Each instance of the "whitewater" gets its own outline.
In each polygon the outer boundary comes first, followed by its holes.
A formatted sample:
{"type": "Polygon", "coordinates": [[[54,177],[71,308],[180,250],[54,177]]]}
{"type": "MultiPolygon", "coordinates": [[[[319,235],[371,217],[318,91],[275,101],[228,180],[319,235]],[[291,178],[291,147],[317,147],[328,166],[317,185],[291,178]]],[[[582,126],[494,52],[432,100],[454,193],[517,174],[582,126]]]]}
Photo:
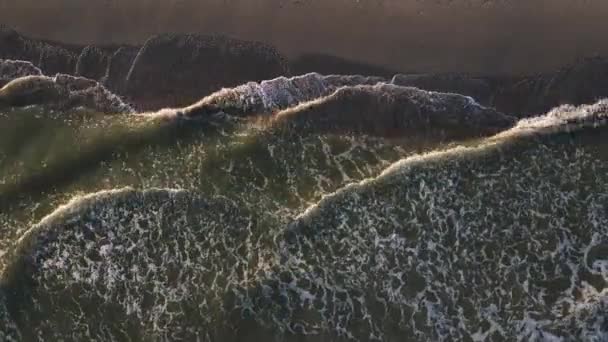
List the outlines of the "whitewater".
{"type": "Polygon", "coordinates": [[[607,134],[608,99],[584,106],[559,106],[548,113],[523,119],[480,104],[473,97],[400,85],[399,78],[309,74],[248,83],[209,94],[190,106],[141,112],[96,81],[66,75],[46,76],[29,62],[1,61],[2,75],[7,75],[0,96],[0,341],[64,340],[205,341],[267,340],[272,341],[393,341],[462,340],[603,341],[608,339],[608,148],[607,134]]]}

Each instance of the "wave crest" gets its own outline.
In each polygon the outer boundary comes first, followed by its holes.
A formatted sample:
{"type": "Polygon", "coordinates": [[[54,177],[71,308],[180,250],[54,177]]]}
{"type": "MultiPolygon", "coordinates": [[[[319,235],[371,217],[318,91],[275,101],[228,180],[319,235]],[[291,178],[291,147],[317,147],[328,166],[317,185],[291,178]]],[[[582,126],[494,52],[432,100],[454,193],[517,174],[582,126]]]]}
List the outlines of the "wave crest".
{"type": "MultiPolygon", "coordinates": [[[[112,93],[96,81],[64,74],[58,74],[53,77],[38,74],[17,77],[5,84],[0,90],[0,104],[12,106],[44,105],[62,110],[73,108],[83,107],[105,113],[134,113],[133,108],[116,95],[112,93]]],[[[35,69],[25,69],[20,72],[27,72],[35,69]]]]}

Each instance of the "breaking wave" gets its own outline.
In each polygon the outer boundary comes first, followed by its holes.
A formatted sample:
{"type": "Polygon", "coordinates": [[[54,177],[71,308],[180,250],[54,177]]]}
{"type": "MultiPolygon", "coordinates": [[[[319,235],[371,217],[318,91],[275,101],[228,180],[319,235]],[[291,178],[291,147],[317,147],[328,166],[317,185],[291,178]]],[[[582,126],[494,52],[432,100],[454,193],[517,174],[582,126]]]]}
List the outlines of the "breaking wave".
{"type": "Polygon", "coordinates": [[[608,99],[587,106],[561,106],[541,116],[516,120],[531,113],[504,113],[483,105],[495,102],[497,85],[490,79],[456,75],[397,75],[392,78],[312,73],[248,83],[210,93],[223,86],[289,74],[287,60],[271,46],[214,36],[164,35],[153,37],[143,46],[103,49],[92,46],[75,53],[34,43],[11,31],[3,31],[13,49],[4,58],[28,52],[53,65],[36,67],[28,61],[0,59],[0,341],[70,340],[201,341],[403,340],[472,341],[515,340],[608,340],[608,142],[607,138],[608,99]],[[180,104],[201,98],[191,106],[141,113],[101,84],[139,101],[139,108],[159,108],[158,103],[180,104]],[[59,73],[51,77],[41,71],[69,68],[84,78],[59,73]],[[44,59],[54,50],[61,59],[44,59]],[[209,71],[209,75],[191,75],[198,69],[209,71]],[[176,64],[176,71],[157,68],[176,64]]]}
{"type": "Polygon", "coordinates": [[[473,98],[457,94],[432,92],[410,87],[404,87],[386,83],[382,78],[357,76],[322,75],[312,73],[292,78],[282,77],[259,83],[252,82],[233,88],[227,88],[208,96],[188,107],[177,109],[167,109],[144,115],[169,119],[195,119],[215,117],[219,114],[237,117],[267,117],[277,125],[286,124],[296,129],[311,128],[315,132],[355,132],[373,135],[409,137],[421,134],[432,140],[453,140],[490,135],[513,126],[517,122],[515,118],[479,104],[473,98]]]}
{"type": "MultiPolygon", "coordinates": [[[[418,340],[602,340],[607,338],[608,224],[606,101],[583,107],[562,106],[541,117],[515,122],[509,117],[481,106],[467,97],[376,83],[339,84],[325,93],[326,80],[312,73],[299,79],[273,80],[282,86],[251,84],[220,92],[183,111],[184,118],[199,114],[203,104],[235,116],[275,113],[276,122],[313,122],[327,117],[337,128],[371,114],[401,114],[405,106],[412,131],[436,125],[467,130],[469,139],[507,129],[501,133],[456,147],[435,144],[429,153],[402,141],[365,135],[352,135],[340,129],[301,135],[299,129],[257,129],[222,124],[167,147],[148,147],[102,162],[94,173],[59,190],[60,194],[87,191],[33,224],[18,217],[0,220],[25,228],[0,257],[5,260],[0,289],[0,338],[23,340],[50,339],[215,340],[370,340],[401,341],[405,335],[418,340]]],[[[66,196],[54,196],[47,206],[54,206],[66,196]]],[[[372,123],[359,121],[355,129],[372,123]]]]}
{"type": "Polygon", "coordinates": [[[334,131],[356,131],[374,135],[411,136],[421,135],[431,139],[455,140],[490,135],[513,126],[517,119],[478,104],[473,98],[455,94],[424,91],[417,88],[396,86],[391,84],[380,83],[373,86],[342,87],[329,96],[277,113],[277,121],[284,122],[294,125],[312,126],[315,131],[329,130],[334,131]]]}
{"type": "Polygon", "coordinates": [[[606,262],[608,189],[604,175],[606,171],[605,139],[606,101],[578,108],[565,106],[537,119],[523,121],[514,128],[475,147],[462,147],[408,158],[394,164],[377,177],[344,188],[310,207],[285,230],[282,251],[285,261],[291,261],[295,279],[315,279],[322,269],[323,281],[299,290],[312,292],[313,297],[338,298],[331,306],[340,310],[332,317],[345,336],[366,340],[368,333],[383,340],[397,340],[404,335],[433,340],[493,340],[499,338],[510,340],[602,340],[608,337],[605,310],[608,303],[606,262]],[[369,330],[358,331],[362,316],[369,330]],[[366,311],[376,308],[380,314],[374,315],[366,311]]]}
{"type": "Polygon", "coordinates": [[[4,60],[0,60],[0,75],[7,81],[0,90],[0,106],[21,107],[31,105],[44,105],[50,108],[65,110],[72,108],[84,107],[88,109],[105,113],[134,113],[133,108],[127,104],[118,96],[112,93],[96,81],[64,74],[58,74],[52,77],[42,75],[39,69],[28,62],[4,60]]]}
{"type": "Polygon", "coordinates": [[[38,67],[34,66],[31,62],[26,61],[10,60],[4,60],[0,59],[0,87],[2,87],[7,83],[17,78],[28,76],[36,75],[38,76],[42,75],[42,71],[38,67]]]}
{"type": "Polygon", "coordinates": [[[256,115],[269,115],[281,110],[289,108],[305,102],[312,101],[330,95],[340,87],[360,85],[372,85],[382,81],[382,78],[374,77],[339,75],[324,76],[316,73],[311,73],[290,78],[282,77],[260,82],[251,82],[232,88],[225,88],[206,97],[193,105],[180,109],[168,109],[159,111],[156,115],[175,116],[181,116],[191,118],[221,111],[225,113],[239,117],[246,117],[256,115]]]}

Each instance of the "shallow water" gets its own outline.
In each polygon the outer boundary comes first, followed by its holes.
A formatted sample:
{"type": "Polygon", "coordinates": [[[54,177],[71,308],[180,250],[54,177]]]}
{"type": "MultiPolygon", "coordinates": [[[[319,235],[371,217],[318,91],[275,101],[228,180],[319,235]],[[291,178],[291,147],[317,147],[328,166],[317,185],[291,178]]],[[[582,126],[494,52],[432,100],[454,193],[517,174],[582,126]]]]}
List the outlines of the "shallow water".
{"type": "Polygon", "coordinates": [[[64,113],[51,113],[33,107],[27,110],[6,113],[1,119],[2,169],[1,198],[4,236],[1,243],[5,246],[10,243],[15,233],[36,222],[55,208],[75,195],[128,186],[145,189],[153,187],[189,189],[212,195],[228,196],[243,205],[255,205],[274,212],[295,212],[348,182],[370,176],[407,153],[398,143],[392,144],[380,139],[368,137],[316,135],[299,136],[289,131],[267,131],[250,124],[223,122],[158,123],[142,117],[110,116],[83,111],[64,113]]]}
{"type": "Polygon", "coordinates": [[[1,169],[0,254],[2,277],[0,284],[0,339],[35,340],[185,340],[242,341],[251,339],[309,341],[328,340],[446,340],[600,340],[608,339],[608,178],[608,147],[605,106],[560,110],[572,114],[563,120],[547,118],[523,124],[497,137],[461,142],[468,147],[371,137],[359,134],[323,134],[224,118],[201,121],[158,121],[139,116],[110,116],[81,111],[51,113],[38,107],[4,113],[0,118],[1,169]]]}

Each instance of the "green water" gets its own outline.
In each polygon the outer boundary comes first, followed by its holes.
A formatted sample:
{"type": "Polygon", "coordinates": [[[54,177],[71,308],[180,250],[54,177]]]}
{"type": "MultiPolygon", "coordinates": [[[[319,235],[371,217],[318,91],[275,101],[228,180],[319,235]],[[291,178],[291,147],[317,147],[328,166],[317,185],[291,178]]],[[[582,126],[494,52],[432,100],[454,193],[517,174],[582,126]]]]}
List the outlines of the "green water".
{"type": "Polygon", "coordinates": [[[135,117],[103,115],[84,111],[64,113],[50,113],[38,108],[7,113],[0,117],[0,207],[0,221],[3,237],[0,241],[0,249],[5,251],[22,231],[76,195],[129,186],[143,189],[156,187],[161,188],[192,189],[205,194],[228,196],[244,206],[254,205],[263,211],[275,214],[286,220],[300,210],[347,183],[374,175],[392,162],[414,150],[382,139],[358,136],[302,135],[290,130],[268,130],[251,124],[235,122],[208,123],[191,121],[180,124],[171,124],[135,117]]]}
{"type": "Polygon", "coordinates": [[[2,152],[1,225],[0,339],[18,335],[20,340],[217,341],[308,341],[547,340],[554,339],[602,341],[607,336],[608,278],[608,141],[605,126],[549,134],[465,142],[469,147],[431,146],[405,139],[393,140],[352,134],[321,134],[242,121],[187,121],[170,123],[133,116],[105,116],[84,112],[54,114],[32,109],[7,113],[0,118],[2,152]],[[433,149],[441,152],[409,156],[433,149]],[[66,208],[56,209],[74,198],[66,208]]]}

